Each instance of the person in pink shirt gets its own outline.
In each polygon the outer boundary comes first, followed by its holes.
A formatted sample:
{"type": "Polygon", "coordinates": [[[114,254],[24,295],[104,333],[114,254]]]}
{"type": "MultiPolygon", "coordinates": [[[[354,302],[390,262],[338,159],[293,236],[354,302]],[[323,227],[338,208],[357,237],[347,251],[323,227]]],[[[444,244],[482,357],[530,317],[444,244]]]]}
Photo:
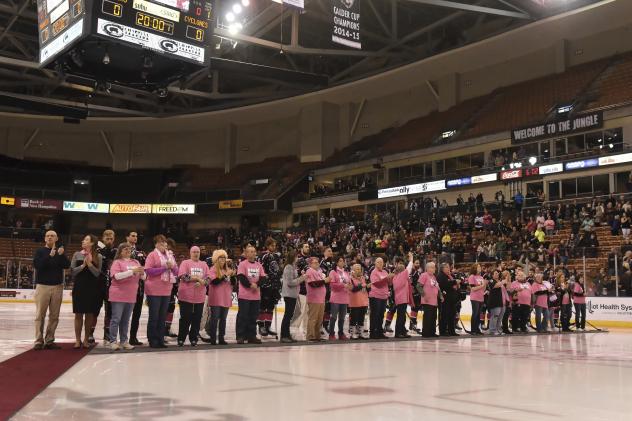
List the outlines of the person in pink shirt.
{"type": "Polygon", "coordinates": [[[206,292],[206,287],[209,281],[209,271],[206,263],[200,260],[200,248],[194,245],[190,250],[190,258],[182,262],[179,267],[178,276],[179,283],[178,290],[178,299],[180,311],[180,315],[178,335],[178,346],[183,346],[188,335],[191,346],[196,346],[198,337],[206,292]]]}
{"type": "Polygon", "coordinates": [[[411,337],[407,332],[405,324],[408,304],[412,302],[412,293],[410,283],[410,278],[413,268],[413,254],[409,253],[408,257],[409,261],[406,267],[403,259],[398,258],[395,271],[396,273],[392,281],[394,293],[394,298],[396,309],[396,315],[395,338],[409,338],[411,337]]]}
{"type": "Polygon", "coordinates": [[[470,299],[472,308],[471,329],[470,333],[473,335],[481,335],[482,333],[480,328],[481,318],[481,310],[483,307],[485,291],[487,287],[487,282],[481,275],[482,270],[480,264],[474,263],[470,270],[470,275],[468,278],[468,283],[470,287],[470,299]]]}
{"type": "Polygon", "coordinates": [[[121,243],[118,248],[110,269],[110,274],[111,284],[109,290],[109,300],[112,312],[110,320],[109,333],[110,345],[111,349],[115,351],[121,348],[125,350],[130,350],[134,348],[128,341],[128,335],[129,323],[136,300],[139,280],[145,277],[144,269],[137,260],[131,259],[132,245],[128,243],[121,243]],[[117,336],[117,332],[120,339],[119,343],[116,342],[117,336]]]}
{"type": "Polygon", "coordinates": [[[543,333],[547,332],[547,328],[549,316],[548,305],[548,298],[551,287],[550,284],[548,286],[543,283],[543,274],[538,272],[535,276],[535,280],[531,287],[532,295],[535,302],[536,326],[538,332],[543,333]]]}
{"type": "Polygon", "coordinates": [[[329,276],[330,280],[330,302],[329,339],[335,341],[335,329],[336,319],[338,322],[338,340],[348,340],[344,333],[344,323],[347,312],[347,308],[349,304],[349,292],[351,288],[350,275],[345,269],[346,263],[344,256],[340,255],[336,261],[336,268],[330,272],[329,276]]]}
{"type": "Polygon", "coordinates": [[[369,305],[370,313],[370,339],[385,339],[389,338],[383,333],[383,326],[384,314],[386,310],[389,293],[389,285],[392,281],[394,275],[387,272],[384,268],[384,262],[382,258],[378,257],[375,262],[375,269],[371,272],[370,279],[369,305]]]}
{"type": "Polygon", "coordinates": [[[167,239],[162,235],[156,235],[154,238],[155,249],[146,257],[145,268],[147,278],[145,282],[145,292],[149,306],[149,316],[147,324],[147,335],[149,342],[151,348],[165,348],[167,347],[164,341],[164,332],[170,297],[173,285],[176,281],[178,270],[173,254],[169,253],[167,249],[167,239]]]}
{"type": "Polygon", "coordinates": [[[307,297],[306,295],[308,309],[307,340],[311,342],[318,342],[322,340],[320,336],[320,328],[323,322],[325,302],[326,290],[325,285],[329,282],[330,278],[323,273],[317,258],[311,257],[309,263],[309,267],[306,271],[305,276],[307,288],[307,297]]]}
{"type": "Polygon", "coordinates": [[[572,290],[573,294],[573,302],[575,309],[576,331],[585,331],[586,315],[586,304],[585,291],[584,280],[581,275],[574,284],[572,290]]]}
{"type": "Polygon", "coordinates": [[[259,284],[266,276],[265,272],[261,264],[256,261],[256,251],[255,247],[251,245],[247,245],[244,251],[245,259],[239,263],[237,274],[237,279],[239,283],[238,298],[239,307],[236,326],[237,336],[237,343],[242,344],[246,341],[251,344],[260,344],[261,340],[256,337],[256,322],[260,309],[260,291],[259,284]]]}
{"type": "Polygon", "coordinates": [[[367,290],[367,284],[364,276],[362,266],[357,263],[352,266],[352,271],[350,279],[351,288],[349,293],[350,323],[351,339],[368,339],[364,333],[364,323],[369,301],[367,290]]]}
{"type": "Polygon", "coordinates": [[[527,325],[531,311],[532,292],[531,287],[526,278],[524,271],[520,268],[516,270],[516,280],[512,283],[511,288],[516,298],[512,315],[512,329],[515,334],[519,331],[523,333],[527,333],[527,325]]]}
{"type": "MultiPolygon", "coordinates": [[[[436,330],[437,311],[439,302],[440,288],[435,276],[436,266],[434,262],[428,262],[426,265],[426,271],[420,276],[419,283],[423,288],[423,293],[422,302],[423,306],[422,337],[437,337],[436,330]]],[[[443,296],[441,296],[441,300],[443,300],[443,296]]]]}
{"type": "Polygon", "coordinates": [[[208,290],[208,303],[210,318],[206,330],[209,335],[211,344],[227,345],[225,339],[226,323],[228,312],[232,304],[232,279],[234,275],[234,271],[232,267],[232,261],[229,261],[226,251],[219,249],[214,251],[211,260],[213,264],[209,271],[210,284],[208,290]]]}

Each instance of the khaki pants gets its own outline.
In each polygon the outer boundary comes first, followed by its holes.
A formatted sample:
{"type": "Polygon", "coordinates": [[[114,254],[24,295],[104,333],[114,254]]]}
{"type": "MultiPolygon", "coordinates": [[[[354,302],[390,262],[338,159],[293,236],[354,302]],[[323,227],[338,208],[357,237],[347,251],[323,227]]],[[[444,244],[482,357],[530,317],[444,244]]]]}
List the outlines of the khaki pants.
{"type": "Polygon", "coordinates": [[[291,322],[291,327],[299,330],[299,335],[301,336],[305,333],[307,318],[307,310],[306,295],[301,295],[299,294],[293,316],[291,322]]]}
{"type": "Polygon", "coordinates": [[[307,340],[315,340],[320,338],[321,327],[324,315],[324,311],[325,303],[307,303],[308,310],[307,335],[307,340]]]}
{"type": "Polygon", "coordinates": [[[49,344],[55,342],[55,332],[58,324],[60,311],[63,295],[63,285],[45,285],[37,284],[35,291],[34,297],[36,308],[35,328],[36,344],[49,344]],[[46,329],[45,338],[43,332],[47,309],[48,311],[48,323],[46,329]]]}

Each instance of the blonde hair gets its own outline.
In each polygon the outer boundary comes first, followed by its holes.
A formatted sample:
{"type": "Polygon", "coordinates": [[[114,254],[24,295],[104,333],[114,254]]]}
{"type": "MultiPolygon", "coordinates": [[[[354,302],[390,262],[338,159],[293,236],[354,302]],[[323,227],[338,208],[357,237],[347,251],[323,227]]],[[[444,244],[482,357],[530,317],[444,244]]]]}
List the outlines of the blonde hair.
{"type": "Polygon", "coordinates": [[[221,249],[217,249],[215,250],[214,250],[211,258],[216,275],[218,277],[222,274],[222,270],[225,271],[229,270],[226,261],[223,269],[219,267],[219,263],[218,262],[220,257],[224,257],[225,259],[229,258],[225,250],[221,249]]]}

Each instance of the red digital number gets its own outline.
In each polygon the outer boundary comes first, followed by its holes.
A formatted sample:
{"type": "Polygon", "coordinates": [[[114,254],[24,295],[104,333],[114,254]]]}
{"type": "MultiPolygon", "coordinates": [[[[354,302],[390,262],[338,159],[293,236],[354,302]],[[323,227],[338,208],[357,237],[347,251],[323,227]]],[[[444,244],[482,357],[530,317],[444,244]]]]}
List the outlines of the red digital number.
{"type": "Polygon", "coordinates": [[[199,16],[200,16],[202,11],[201,8],[202,7],[197,7],[196,10],[196,15],[199,16]]]}

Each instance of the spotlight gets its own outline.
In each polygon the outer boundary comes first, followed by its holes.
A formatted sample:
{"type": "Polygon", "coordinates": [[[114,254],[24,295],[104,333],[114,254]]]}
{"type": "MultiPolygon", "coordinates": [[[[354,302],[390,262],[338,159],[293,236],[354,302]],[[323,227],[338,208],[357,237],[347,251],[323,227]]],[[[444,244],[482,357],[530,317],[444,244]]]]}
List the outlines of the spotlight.
{"type": "Polygon", "coordinates": [[[534,166],[537,162],[537,158],[534,156],[533,156],[529,158],[529,162],[531,166],[534,166]]]}
{"type": "Polygon", "coordinates": [[[242,3],[243,7],[248,7],[250,5],[250,1],[248,0],[241,0],[241,5],[242,3]]]}
{"type": "Polygon", "coordinates": [[[230,34],[233,35],[237,34],[243,27],[244,26],[240,23],[238,22],[230,24],[228,29],[230,34]]]}
{"type": "Polygon", "coordinates": [[[233,12],[236,14],[240,14],[242,11],[242,6],[239,4],[234,4],[232,7],[233,12]]]}
{"type": "Polygon", "coordinates": [[[235,16],[232,12],[228,12],[225,16],[226,20],[229,22],[234,22],[235,18],[235,16]]]}
{"type": "Polygon", "coordinates": [[[614,145],[611,143],[607,146],[611,149],[613,149],[614,145]]]}

